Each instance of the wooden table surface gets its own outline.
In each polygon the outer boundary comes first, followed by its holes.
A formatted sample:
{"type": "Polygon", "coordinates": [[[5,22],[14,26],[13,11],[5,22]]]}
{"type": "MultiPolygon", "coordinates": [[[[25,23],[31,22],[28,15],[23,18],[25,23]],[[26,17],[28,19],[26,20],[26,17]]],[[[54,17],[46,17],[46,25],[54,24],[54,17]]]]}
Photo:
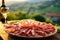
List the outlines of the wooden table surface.
{"type": "Polygon", "coordinates": [[[2,23],[0,21],[0,35],[3,39],[4,40],[60,40],[60,34],[58,33],[57,33],[53,36],[45,38],[31,39],[23,38],[22,38],[10,35],[7,35],[9,34],[4,31],[4,27],[2,23]]]}

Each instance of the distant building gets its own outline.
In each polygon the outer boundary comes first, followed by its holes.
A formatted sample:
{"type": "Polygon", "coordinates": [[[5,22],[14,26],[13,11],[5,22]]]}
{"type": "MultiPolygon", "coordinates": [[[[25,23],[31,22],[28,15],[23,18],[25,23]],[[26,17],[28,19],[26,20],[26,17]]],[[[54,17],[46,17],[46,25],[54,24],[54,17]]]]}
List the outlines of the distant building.
{"type": "Polygon", "coordinates": [[[44,15],[52,19],[55,24],[59,19],[60,21],[60,14],[54,13],[47,13],[44,15]]]}

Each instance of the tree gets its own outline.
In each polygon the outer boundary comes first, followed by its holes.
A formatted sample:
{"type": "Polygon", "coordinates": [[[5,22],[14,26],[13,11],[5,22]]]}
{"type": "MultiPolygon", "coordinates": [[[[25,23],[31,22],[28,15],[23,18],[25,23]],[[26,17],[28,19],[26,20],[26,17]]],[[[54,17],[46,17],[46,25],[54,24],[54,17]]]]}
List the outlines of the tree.
{"type": "Polygon", "coordinates": [[[38,21],[45,22],[46,21],[45,17],[39,14],[35,14],[37,15],[33,15],[32,18],[38,21]]]}
{"type": "Polygon", "coordinates": [[[18,15],[17,15],[19,20],[24,19],[29,19],[30,17],[28,14],[19,12],[18,15]]]}
{"type": "Polygon", "coordinates": [[[17,16],[13,13],[9,13],[11,14],[8,14],[7,20],[16,20],[17,18],[17,16]]]}

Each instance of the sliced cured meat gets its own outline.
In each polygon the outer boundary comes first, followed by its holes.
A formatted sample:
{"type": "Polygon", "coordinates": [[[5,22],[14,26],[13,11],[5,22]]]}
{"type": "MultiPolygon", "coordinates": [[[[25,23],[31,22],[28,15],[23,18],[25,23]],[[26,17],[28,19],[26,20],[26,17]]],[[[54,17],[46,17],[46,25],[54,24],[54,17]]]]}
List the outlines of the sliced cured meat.
{"type": "Polygon", "coordinates": [[[5,27],[6,30],[4,30],[10,33],[12,33],[16,35],[18,34],[18,36],[33,37],[38,37],[38,36],[42,37],[40,36],[45,37],[51,35],[52,35],[56,32],[56,28],[51,24],[48,24],[44,22],[34,21],[36,20],[27,19],[29,20],[22,20],[16,23],[9,24],[8,23],[5,27]]]}

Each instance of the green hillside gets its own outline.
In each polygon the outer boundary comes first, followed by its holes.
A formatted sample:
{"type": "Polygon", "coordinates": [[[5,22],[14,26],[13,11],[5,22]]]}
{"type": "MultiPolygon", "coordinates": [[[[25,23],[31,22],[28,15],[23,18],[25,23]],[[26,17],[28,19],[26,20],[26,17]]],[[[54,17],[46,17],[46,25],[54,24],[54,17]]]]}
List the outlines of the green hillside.
{"type": "Polygon", "coordinates": [[[60,13],[60,5],[59,0],[58,1],[54,0],[56,1],[47,1],[43,2],[31,3],[16,3],[9,6],[11,12],[12,11],[24,11],[26,13],[42,13],[51,12],[56,13],[60,13]]]}
{"type": "Polygon", "coordinates": [[[50,7],[46,8],[40,11],[43,13],[48,12],[56,13],[60,13],[60,8],[54,7],[50,7]]]}

